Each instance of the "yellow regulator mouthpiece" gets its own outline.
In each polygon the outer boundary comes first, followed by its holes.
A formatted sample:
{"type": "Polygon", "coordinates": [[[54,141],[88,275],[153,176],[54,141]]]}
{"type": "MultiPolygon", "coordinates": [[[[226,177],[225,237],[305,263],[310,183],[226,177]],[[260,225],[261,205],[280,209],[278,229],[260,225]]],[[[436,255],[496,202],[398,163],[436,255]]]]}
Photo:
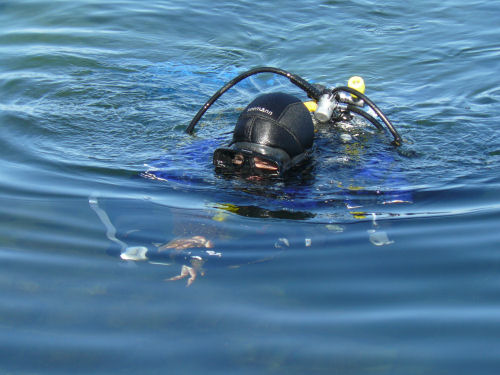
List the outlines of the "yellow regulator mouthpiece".
{"type": "MultiPolygon", "coordinates": [[[[352,76],[348,81],[348,87],[356,90],[363,94],[364,94],[365,90],[365,83],[362,77],[358,76],[352,76]]],[[[354,95],[351,96],[356,99],[358,98],[354,95]]]]}

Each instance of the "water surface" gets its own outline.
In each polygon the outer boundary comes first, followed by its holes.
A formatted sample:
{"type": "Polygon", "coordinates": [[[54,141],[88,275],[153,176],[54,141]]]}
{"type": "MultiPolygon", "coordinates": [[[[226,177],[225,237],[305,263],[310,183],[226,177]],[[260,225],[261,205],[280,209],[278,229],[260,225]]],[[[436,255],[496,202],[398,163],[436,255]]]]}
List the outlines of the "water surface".
{"type": "Polygon", "coordinates": [[[169,1],[30,1],[0,1],[0,296],[0,372],[8,374],[156,374],[160,373],[315,374],[497,374],[500,369],[499,235],[500,211],[499,77],[497,73],[500,45],[498,40],[500,8],[495,2],[422,1],[417,3],[354,1],[253,2],[242,0],[214,4],[199,0],[186,4],[169,1]],[[315,82],[331,86],[344,85],[351,75],[364,76],[368,96],[384,110],[406,141],[399,149],[390,145],[390,137],[368,126],[326,127],[317,132],[312,174],[307,178],[269,185],[219,178],[211,168],[210,149],[226,142],[240,110],[260,92],[285,91],[306,98],[285,79],[266,74],[248,79],[223,96],[201,121],[193,138],[183,132],[196,111],[220,86],[244,70],[263,65],[278,66],[315,82]],[[106,237],[106,228],[88,202],[95,196],[117,231],[117,237],[129,245],[155,246],[183,236],[202,235],[212,240],[224,259],[210,263],[192,286],[164,280],[180,273],[181,263],[124,262],[117,254],[118,245],[106,237]],[[152,180],[144,174],[162,160],[162,170],[177,179],[152,180]]]}

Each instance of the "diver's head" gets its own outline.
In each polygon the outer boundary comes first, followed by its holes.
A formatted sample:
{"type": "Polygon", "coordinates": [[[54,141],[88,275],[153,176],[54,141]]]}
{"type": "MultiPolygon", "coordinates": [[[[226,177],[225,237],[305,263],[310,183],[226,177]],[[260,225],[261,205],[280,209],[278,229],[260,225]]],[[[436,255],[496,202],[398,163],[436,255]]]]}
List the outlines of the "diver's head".
{"type": "Polygon", "coordinates": [[[283,93],[272,93],[259,96],[246,107],[240,115],[233,133],[233,139],[228,148],[220,148],[214,151],[213,162],[217,171],[227,174],[232,173],[246,175],[281,176],[294,167],[300,165],[310,157],[309,152],[313,144],[314,128],[311,116],[304,104],[297,98],[291,95],[283,93]]]}

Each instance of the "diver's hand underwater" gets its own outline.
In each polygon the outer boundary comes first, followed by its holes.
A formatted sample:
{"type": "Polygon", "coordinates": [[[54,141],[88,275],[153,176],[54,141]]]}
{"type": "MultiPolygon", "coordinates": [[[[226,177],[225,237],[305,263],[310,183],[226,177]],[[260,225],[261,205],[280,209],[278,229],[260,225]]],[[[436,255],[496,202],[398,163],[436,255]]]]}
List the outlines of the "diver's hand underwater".
{"type": "MultiPolygon", "coordinates": [[[[186,250],[194,248],[213,248],[213,243],[202,236],[191,236],[193,237],[177,239],[171,241],[165,245],[161,246],[158,250],[159,252],[168,251],[173,251],[170,255],[174,258],[186,250]]],[[[183,265],[180,274],[164,280],[167,281],[175,281],[183,279],[189,276],[186,286],[189,287],[196,279],[198,274],[204,277],[205,273],[202,267],[205,262],[200,256],[191,256],[189,260],[191,266],[183,265]]]]}
{"type": "MultiPolygon", "coordinates": [[[[158,254],[165,253],[166,256],[172,260],[176,258],[182,258],[190,265],[182,265],[181,272],[179,275],[166,279],[166,281],[174,281],[183,279],[189,276],[186,286],[190,286],[196,279],[198,275],[204,276],[205,272],[202,267],[206,261],[200,256],[191,254],[190,249],[200,248],[209,249],[213,248],[213,242],[202,236],[191,236],[193,237],[175,239],[163,245],[158,245],[158,254]]],[[[109,240],[119,245],[120,249],[120,258],[126,261],[147,261],[149,258],[148,248],[144,246],[134,246],[130,247],[124,242],[120,240],[116,237],[116,229],[112,223],[108,215],[99,205],[97,194],[92,194],[89,198],[89,205],[96,213],[106,229],[106,235],[109,240]]],[[[207,255],[211,256],[220,257],[220,253],[215,252],[210,250],[206,250],[207,255]]]]}

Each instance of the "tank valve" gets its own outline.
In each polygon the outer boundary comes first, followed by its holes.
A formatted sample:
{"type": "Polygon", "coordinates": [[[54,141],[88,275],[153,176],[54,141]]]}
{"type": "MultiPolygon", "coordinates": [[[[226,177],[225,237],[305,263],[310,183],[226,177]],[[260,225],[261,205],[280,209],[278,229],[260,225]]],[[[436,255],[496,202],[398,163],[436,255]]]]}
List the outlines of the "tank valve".
{"type": "Polygon", "coordinates": [[[329,121],[332,117],[334,111],[338,104],[335,98],[335,95],[332,94],[331,91],[325,91],[321,97],[320,97],[316,111],[314,112],[314,116],[317,121],[325,123],[329,121]]]}

